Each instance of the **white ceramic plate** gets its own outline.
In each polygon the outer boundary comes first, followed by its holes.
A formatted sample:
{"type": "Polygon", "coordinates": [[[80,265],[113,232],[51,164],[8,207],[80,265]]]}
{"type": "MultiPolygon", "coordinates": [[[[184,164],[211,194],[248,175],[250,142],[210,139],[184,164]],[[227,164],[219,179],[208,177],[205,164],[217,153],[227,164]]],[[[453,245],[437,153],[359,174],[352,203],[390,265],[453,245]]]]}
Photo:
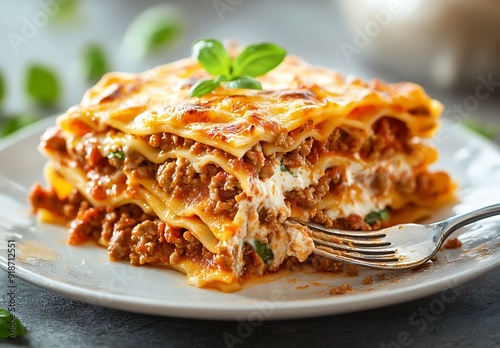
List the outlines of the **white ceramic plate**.
{"type": "MultiPolygon", "coordinates": [[[[80,246],[70,246],[65,243],[66,233],[64,228],[38,223],[31,214],[27,198],[29,188],[33,182],[42,180],[42,168],[45,161],[36,150],[42,130],[53,123],[54,119],[47,119],[0,143],[0,266],[5,270],[7,266],[7,240],[16,240],[16,276],[35,285],[76,299],[103,306],[144,313],[193,318],[246,320],[255,321],[336,314],[373,308],[402,302],[450,289],[459,284],[470,280],[496,267],[500,262],[500,216],[484,220],[457,232],[463,244],[462,250],[449,250],[438,253],[438,261],[431,266],[419,271],[384,272],[385,278],[376,275],[381,271],[363,270],[355,277],[306,271],[298,273],[284,273],[267,277],[257,283],[249,284],[240,292],[226,293],[187,286],[184,275],[175,271],[145,267],[133,267],[125,262],[108,262],[107,251],[90,243],[80,246]],[[330,295],[330,290],[347,282],[357,291],[341,295],[330,295]],[[376,283],[365,286],[362,281],[366,275],[371,275],[376,283]]],[[[500,152],[497,146],[453,124],[446,123],[437,138],[441,157],[435,168],[445,168],[459,182],[459,201],[435,213],[433,220],[464,212],[500,201],[500,152]]]]}

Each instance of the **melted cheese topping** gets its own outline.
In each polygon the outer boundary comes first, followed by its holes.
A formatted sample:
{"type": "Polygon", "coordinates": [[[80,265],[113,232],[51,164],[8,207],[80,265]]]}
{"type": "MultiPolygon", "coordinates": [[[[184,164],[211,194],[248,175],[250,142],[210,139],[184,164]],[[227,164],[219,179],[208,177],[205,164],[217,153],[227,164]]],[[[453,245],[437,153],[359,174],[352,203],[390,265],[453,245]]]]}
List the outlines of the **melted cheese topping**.
{"type": "Polygon", "coordinates": [[[389,115],[406,123],[414,136],[429,137],[436,130],[437,120],[442,110],[441,104],[427,96],[421,86],[412,83],[386,84],[376,80],[368,84],[356,79],[349,80],[337,73],[324,68],[311,66],[294,57],[287,57],[280,67],[257,79],[263,84],[263,90],[227,89],[221,86],[213,92],[200,97],[189,97],[189,89],[197,80],[211,77],[194,61],[187,59],[159,67],[137,75],[114,73],[107,74],[98,84],[86,93],[80,105],[72,108],[58,120],[61,127],[70,133],[79,132],[81,123],[98,130],[110,126],[128,134],[144,135],[165,132],[174,134],[219,148],[237,157],[241,157],[258,142],[269,144],[266,153],[281,151],[286,152],[296,147],[306,138],[310,136],[320,141],[325,140],[333,129],[341,125],[347,125],[368,130],[380,116],[389,115]],[[310,129],[295,136],[294,141],[288,145],[275,144],[280,135],[302,127],[309,122],[310,129]]]}

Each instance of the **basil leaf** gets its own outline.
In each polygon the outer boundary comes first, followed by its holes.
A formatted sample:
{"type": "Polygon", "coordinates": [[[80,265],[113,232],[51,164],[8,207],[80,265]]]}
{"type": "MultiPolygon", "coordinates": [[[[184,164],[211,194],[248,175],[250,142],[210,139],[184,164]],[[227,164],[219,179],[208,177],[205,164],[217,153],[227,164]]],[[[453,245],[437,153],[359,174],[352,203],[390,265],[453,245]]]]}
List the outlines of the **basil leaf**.
{"type": "Polygon", "coordinates": [[[201,39],[193,43],[192,50],[192,57],[197,60],[204,69],[212,75],[222,75],[229,76],[231,73],[231,57],[221,42],[215,39],[201,39]]]}
{"type": "Polygon", "coordinates": [[[219,82],[215,82],[214,80],[201,80],[191,87],[190,92],[190,96],[192,97],[197,96],[201,96],[210,92],[217,88],[220,84],[219,82]]]}
{"type": "Polygon", "coordinates": [[[213,90],[221,83],[226,83],[227,88],[255,89],[262,90],[262,85],[254,77],[264,74],[281,63],[286,55],[286,51],[282,48],[272,43],[266,43],[251,45],[244,49],[234,62],[231,57],[221,42],[215,39],[201,39],[193,43],[192,52],[192,57],[197,60],[202,67],[210,74],[216,76],[214,80],[207,80],[199,82],[191,88],[190,96],[200,96],[213,90]]]}
{"type": "Polygon", "coordinates": [[[109,71],[109,66],[105,51],[100,45],[96,44],[90,44],[85,48],[83,52],[82,67],[82,72],[85,80],[92,83],[97,82],[105,73],[109,71]]]}
{"type": "Polygon", "coordinates": [[[297,177],[297,174],[293,172],[288,168],[281,162],[280,163],[280,169],[282,172],[286,172],[290,173],[293,177],[297,177]]]}
{"type": "Polygon", "coordinates": [[[382,209],[384,210],[377,211],[373,211],[371,212],[365,217],[364,222],[370,225],[372,225],[379,221],[387,220],[389,217],[387,209],[382,209]]]}
{"type": "Polygon", "coordinates": [[[1,105],[5,97],[6,91],[6,87],[3,75],[0,71],[0,105],[1,105]]]}
{"type": "Polygon", "coordinates": [[[271,249],[265,244],[255,239],[249,242],[249,243],[255,251],[261,258],[267,265],[274,257],[274,255],[271,249]]]}
{"type": "Polygon", "coordinates": [[[237,56],[233,63],[233,74],[236,76],[243,75],[247,75],[255,77],[262,75],[273,69],[282,62],[287,53],[285,49],[277,45],[270,43],[262,43],[248,46],[237,56]]]}
{"type": "Polygon", "coordinates": [[[123,160],[125,156],[123,151],[120,150],[118,151],[108,153],[107,157],[108,159],[115,158],[122,160],[123,160]]]}
{"type": "Polygon", "coordinates": [[[239,77],[234,79],[226,83],[226,86],[229,88],[253,89],[262,90],[262,86],[260,82],[250,76],[241,76],[239,77]]]}
{"type": "Polygon", "coordinates": [[[24,335],[26,332],[24,327],[18,318],[5,309],[0,308],[0,338],[13,338],[24,335]],[[13,320],[16,326],[11,329],[11,324],[13,320]]]}
{"type": "Polygon", "coordinates": [[[218,83],[227,82],[228,80],[227,76],[223,75],[217,75],[214,80],[214,82],[218,83]]]}
{"type": "Polygon", "coordinates": [[[5,136],[15,132],[16,131],[38,120],[38,118],[34,116],[30,115],[15,115],[17,116],[12,116],[4,118],[2,133],[1,131],[2,136],[5,136]]]}
{"type": "Polygon", "coordinates": [[[31,99],[36,102],[43,105],[52,105],[56,103],[60,96],[60,86],[58,78],[55,72],[51,69],[45,66],[38,64],[34,64],[28,67],[25,83],[25,88],[26,92],[31,99]]]}

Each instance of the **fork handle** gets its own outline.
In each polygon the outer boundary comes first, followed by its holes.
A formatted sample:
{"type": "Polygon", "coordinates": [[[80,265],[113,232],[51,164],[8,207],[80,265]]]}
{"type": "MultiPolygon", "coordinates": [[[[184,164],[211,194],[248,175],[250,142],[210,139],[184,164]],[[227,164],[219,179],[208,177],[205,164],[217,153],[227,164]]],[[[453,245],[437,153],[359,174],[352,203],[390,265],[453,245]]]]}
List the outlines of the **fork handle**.
{"type": "Polygon", "coordinates": [[[447,238],[455,231],[460,228],[476,221],[497,215],[500,215],[500,204],[496,204],[487,206],[471,212],[455,216],[434,224],[440,228],[446,230],[443,236],[443,240],[447,238]]]}

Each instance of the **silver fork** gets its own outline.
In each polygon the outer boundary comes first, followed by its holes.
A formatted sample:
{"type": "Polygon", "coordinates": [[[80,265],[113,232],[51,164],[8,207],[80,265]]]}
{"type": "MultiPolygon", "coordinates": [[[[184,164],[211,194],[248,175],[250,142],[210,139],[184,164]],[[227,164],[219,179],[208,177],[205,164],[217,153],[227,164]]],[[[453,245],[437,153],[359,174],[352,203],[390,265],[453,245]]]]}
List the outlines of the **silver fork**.
{"type": "Polygon", "coordinates": [[[415,267],[428,261],[441,247],[446,239],[456,230],[473,222],[500,214],[500,204],[495,204],[464,214],[426,225],[418,224],[401,224],[378,230],[368,231],[346,231],[326,228],[314,223],[292,220],[309,228],[315,245],[314,253],[331,259],[357,265],[383,269],[401,269],[415,267]]]}

